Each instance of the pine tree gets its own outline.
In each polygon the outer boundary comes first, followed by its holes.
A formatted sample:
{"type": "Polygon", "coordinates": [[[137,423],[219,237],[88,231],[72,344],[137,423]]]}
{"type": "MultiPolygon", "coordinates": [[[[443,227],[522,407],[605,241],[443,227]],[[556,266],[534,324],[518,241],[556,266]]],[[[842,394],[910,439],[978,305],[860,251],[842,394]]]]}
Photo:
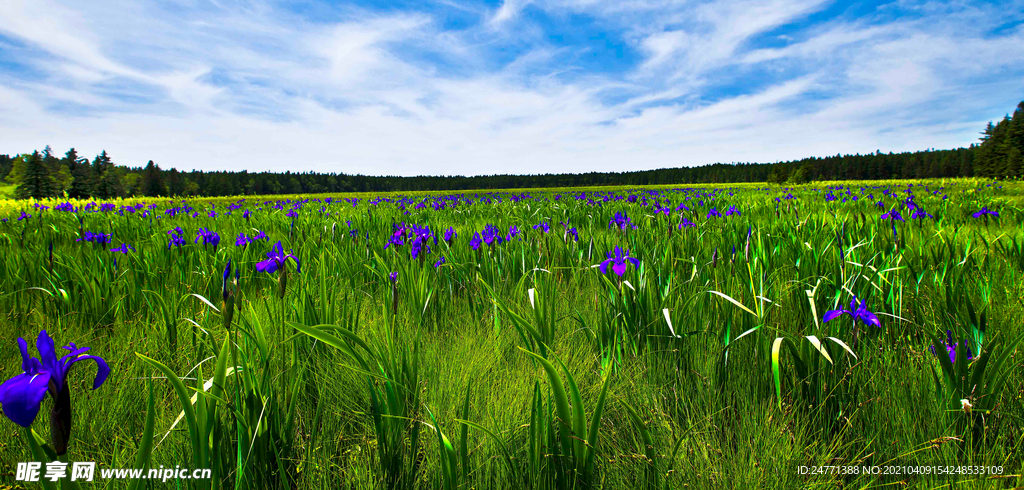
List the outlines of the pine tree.
{"type": "Polygon", "coordinates": [[[974,170],[974,175],[981,177],[991,177],[995,175],[995,169],[993,168],[992,147],[990,143],[995,132],[995,127],[990,120],[985,130],[981,134],[980,142],[976,147],[975,151],[974,170]]]}
{"type": "Polygon", "coordinates": [[[38,151],[34,151],[32,155],[26,160],[25,171],[20,184],[16,189],[16,196],[20,198],[28,198],[43,199],[52,196],[51,178],[42,156],[38,151]]]}
{"type": "Polygon", "coordinates": [[[93,161],[92,166],[92,175],[91,177],[93,189],[93,197],[101,199],[108,199],[116,197],[115,180],[105,175],[113,170],[113,163],[104,149],[93,161]]]}
{"type": "Polygon", "coordinates": [[[996,124],[993,135],[988,143],[991,147],[991,151],[990,158],[995,177],[1005,177],[1011,175],[1008,164],[1009,154],[1009,132],[1010,120],[1009,115],[1006,115],[1003,120],[996,124]]]}
{"type": "Polygon", "coordinates": [[[122,180],[122,176],[123,168],[112,167],[104,172],[97,186],[97,188],[102,195],[104,199],[111,199],[125,196],[124,184],[122,180]]]}
{"type": "Polygon", "coordinates": [[[1007,168],[1009,176],[1024,176],[1024,100],[1018,106],[1013,116],[1008,125],[1006,138],[1007,168]]]}
{"type": "Polygon", "coordinates": [[[173,196],[180,196],[184,194],[184,185],[183,178],[175,167],[168,171],[166,178],[168,195],[173,196]]]}
{"type": "Polygon", "coordinates": [[[71,148],[66,154],[63,162],[67,167],[71,175],[72,180],[67,192],[70,198],[85,199],[91,197],[92,192],[90,183],[91,179],[91,174],[88,160],[79,156],[75,149],[71,148]]]}
{"type": "Polygon", "coordinates": [[[142,175],[141,190],[142,194],[148,197],[156,197],[165,195],[166,191],[164,187],[163,181],[160,168],[151,159],[144,169],[142,175]]]}
{"type": "Polygon", "coordinates": [[[69,170],[73,175],[79,162],[79,157],[75,148],[70,148],[66,153],[64,157],[61,162],[63,165],[67,166],[69,170]]]}
{"type": "Polygon", "coordinates": [[[767,178],[767,182],[773,184],[782,184],[787,180],[788,176],[788,170],[784,168],[782,164],[775,164],[772,168],[767,178]]]}
{"type": "Polygon", "coordinates": [[[13,165],[13,159],[9,155],[5,154],[0,154],[0,178],[6,178],[11,169],[13,165]]]}
{"type": "Polygon", "coordinates": [[[68,193],[70,198],[87,199],[93,196],[92,175],[87,159],[84,163],[80,162],[72,173],[72,182],[68,193]]]}
{"type": "Polygon", "coordinates": [[[975,149],[975,145],[971,144],[967,150],[957,150],[958,162],[957,170],[955,176],[962,177],[971,177],[974,175],[973,168],[973,160],[975,149]]]}

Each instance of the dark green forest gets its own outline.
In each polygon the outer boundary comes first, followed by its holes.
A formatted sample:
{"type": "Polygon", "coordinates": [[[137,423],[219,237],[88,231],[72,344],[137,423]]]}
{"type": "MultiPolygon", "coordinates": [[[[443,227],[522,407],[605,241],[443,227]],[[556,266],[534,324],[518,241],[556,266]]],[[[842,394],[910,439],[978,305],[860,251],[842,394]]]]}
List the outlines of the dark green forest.
{"type": "Polygon", "coordinates": [[[875,153],[818,157],[775,163],[718,163],[701,166],[625,172],[599,172],[571,174],[460,176],[418,176],[412,177],[349,175],[341,173],[294,173],[203,171],[181,172],[174,168],[162,169],[152,161],[141,167],[117,166],[105,150],[90,161],[72,148],[62,156],[53,153],[50,147],[14,156],[0,155],[0,173],[7,183],[16,185],[15,195],[19,198],[71,197],[104,199],[132,196],[215,196],[257,194],[289,194],[355,192],[422,191],[585,186],[761,182],[798,184],[818,180],[864,180],[959,177],[1014,178],[1024,175],[1024,104],[1023,100],[1013,113],[994,124],[990,122],[981,134],[980,141],[966,148],[895,153],[875,153]]]}

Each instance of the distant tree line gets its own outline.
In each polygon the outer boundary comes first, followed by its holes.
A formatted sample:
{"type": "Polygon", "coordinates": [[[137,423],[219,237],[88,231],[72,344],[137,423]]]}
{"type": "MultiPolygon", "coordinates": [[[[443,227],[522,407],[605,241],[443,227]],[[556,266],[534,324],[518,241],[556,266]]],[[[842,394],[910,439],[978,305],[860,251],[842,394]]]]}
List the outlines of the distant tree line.
{"type": "Polygon", "coordinates": [[[7,183],[16,185],[15,196],[19,198],[67,197],[104,199],[131,196],[215,196],[257,194],[292,194],[354,192],[425,191],[609,185],[638,185],[761,182],[798,184],[818,180],[869,180],[904,178],[977,177],[1002,178],[1024,176],[1024,102],[1020,102],[1013,114],[994,124],[990,122],[983,132],[979,143],[966,148],[895,153],[875,153],[818,157],[775,163],[736,163],[625,172],[596,172],[573,174],[460,176],[373,176],[310,172],[294,173],[203,171],[180,172],[174,168],[163,170],[151,160],[143,167],[116,166],[105,150],[90,162],[72,148],[62,157],[55,156],[48,145],[44,150],[14,156],[0,155],[0,174],[7,183]]]}

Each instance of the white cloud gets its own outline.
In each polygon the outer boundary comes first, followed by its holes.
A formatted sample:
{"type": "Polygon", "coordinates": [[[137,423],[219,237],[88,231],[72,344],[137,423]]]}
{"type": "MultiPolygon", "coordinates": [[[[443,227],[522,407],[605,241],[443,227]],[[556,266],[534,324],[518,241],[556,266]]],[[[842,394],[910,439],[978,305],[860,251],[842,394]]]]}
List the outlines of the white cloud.
{"type": "Polygon", "coordinates": [[[60,151],[73,146],[87,156],[107,149],[118,163],[140,166],[150,159],[182,169],[310,170],[378,174],[480,174],[642,169],[730,161],[767,161],[879,149],[898,151],[969,144],[985,120],[1013,108],[1023,96],[1024,26],[991,34],[997,25],[988,6],[925,8],[914,19],[839,18],[800,28],[801,19],[825,6],[819,1],[779,1],[770,8],[744,0],[697,4],[662,1],[538,1],[533,5],[556,22],[585,15],[643,57],[626,71],[590,72],[566,60],[584,53],[580,47],[551,45],[543,28],[520,15],[527,1],[509,0],[493,11],[456,5],[479,23],[460,30],[443,30],[444,15],[430,12],[376,12],[349,6],[318,6],[321,16],[313,20],[273,4],[180,3],[169,8],[162,4],[130,1],[60,5],[50,0],[0,2],[0,34],[27,47],[9,50],[12,60],[33,70],[0,72],[0,152],[14,153],[50,145],[60,151]],[[785,41],[785,47],[765,48],[755,42],[759,35],[785,41]],[[770,34],[787,25],[786,34],[770,34]]]}
{"type": "Polygon", "coordinates": [[[516,18],[524,7],[530,4],[530,0],[503,0],[501,5],[491,18],[489,22],[493,28],[516,18]]]}

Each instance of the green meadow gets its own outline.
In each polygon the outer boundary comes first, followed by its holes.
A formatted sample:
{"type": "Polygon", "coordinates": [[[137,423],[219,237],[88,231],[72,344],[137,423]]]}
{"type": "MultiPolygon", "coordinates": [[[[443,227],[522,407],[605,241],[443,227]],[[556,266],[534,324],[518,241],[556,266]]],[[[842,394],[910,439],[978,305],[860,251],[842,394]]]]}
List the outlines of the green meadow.
{"type": "Polygon", "coordinates": [[[67,375],[72,420],[66,455],[56,454],[50,394],[29,428],[0,419],[0,484],[40,486],[14,481],[18,461],[97,461],[97,481],[45,483],[51,488],[541,489],[820,488],[1011,488],[1024,485],[1021,452],[1024,447],[1024,325],[1024,184],[985,180],[824,182],[795,188],[759,185],[627,188],[523,189],[492,192],[270,196],[183,200],[63,201],[3,201],[0,231],[0,379],[23,373],[19,336],[37,358],[36,338],[43,329],[60,346],[73,343],[106,361],[111,374],[95,391],[96,362],[82,359],[67,375]],[[101,468],[162,468],[211,468],[210,480],[100,479],[101,468]]]}

